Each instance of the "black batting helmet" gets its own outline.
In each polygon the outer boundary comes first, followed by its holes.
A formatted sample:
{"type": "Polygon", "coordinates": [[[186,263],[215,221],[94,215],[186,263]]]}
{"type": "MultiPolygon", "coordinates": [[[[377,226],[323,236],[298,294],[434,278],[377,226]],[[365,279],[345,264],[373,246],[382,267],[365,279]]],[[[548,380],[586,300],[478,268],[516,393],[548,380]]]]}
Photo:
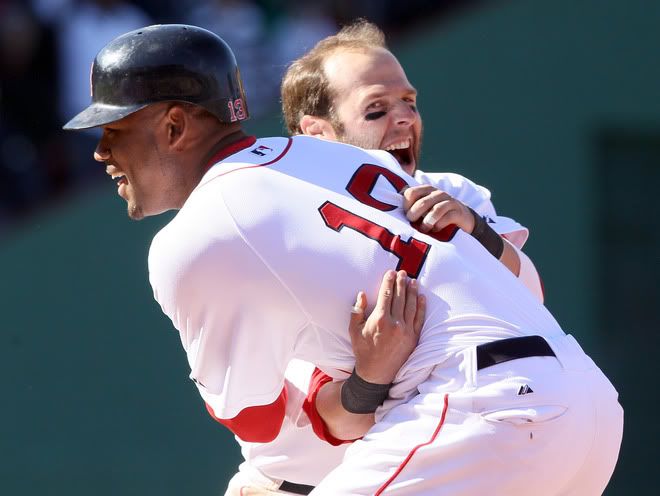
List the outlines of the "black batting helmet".
{"type": "Polygon", "coordinates": [[[90,79],[92,104],[64,125],[63,129],[85,129],[104,125],[118,120],[156,102],[165,101],[180,101],[199,105],[213,114],[222,122],[229,123],[247,119],[248,113],[244,90],[236,60],[229,46],[219,37],[211,32],[195,26],[174,24],[150,26],[121,35],[106,45],[97,55],[92,65],[90,79]]]}

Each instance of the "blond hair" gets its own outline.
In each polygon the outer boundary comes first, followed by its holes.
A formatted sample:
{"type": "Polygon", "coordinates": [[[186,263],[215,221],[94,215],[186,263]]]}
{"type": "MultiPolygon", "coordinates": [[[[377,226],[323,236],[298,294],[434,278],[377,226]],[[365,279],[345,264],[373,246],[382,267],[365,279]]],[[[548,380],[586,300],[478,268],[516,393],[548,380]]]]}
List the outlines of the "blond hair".
{"type": "Polygon", "coordinates": [[[350,50],[365,51],[372,48],[386,48],[385,35],[377,26],[365,20],[361,19],[344,27],[336,34],[325,38],[317,43],[313,49],[294,61],[287,70],[282,82],[281,89],[282,112],[288,132],[292,135],[301,134],[300,121],[305,114],[328,119],[336,127],[340,127],[335,115],[334,102],[335,96],[324,71],[323,64],[328,57],[339,50],[350,50]]]}

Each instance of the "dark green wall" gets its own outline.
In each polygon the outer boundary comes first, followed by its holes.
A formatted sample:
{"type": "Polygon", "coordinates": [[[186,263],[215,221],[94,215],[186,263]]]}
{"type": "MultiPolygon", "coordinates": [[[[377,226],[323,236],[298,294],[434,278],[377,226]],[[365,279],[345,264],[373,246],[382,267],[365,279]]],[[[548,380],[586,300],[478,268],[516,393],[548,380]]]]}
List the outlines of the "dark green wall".
{"type": "MultiPolygon", "coordinates": [[[[646,336],[627,336],[625,327],[606,337],[600,325],[599,277],[598,192],[597,136],[602,128],[660,130],[660,3],[640,0],[542,1],[504,1],[467,13],[450,22],[421,24],[417,36],[393,48],[419,90],[426,130],[423,160],[427,170],[456,170],[491,188],[498,211],[516,218],[533,229],[528,248],[545,281],[548,306],[616,381],[627,411],[624,455],[608,494],[654,494],[652,445],[659,434],[649,407],[634,394],[634,380],[648,385],[647,399],[654,390],[657,371],[646,336]],[[617,345],[625,340],[638,343],[641,350],[633,356],[617,354],[617,345]],[[622,373],[639,367],[639,360],[651,364],[642,378],[622,373]]],[[[126,219],[124,204],[109,181],[106,186],[51,210],[9,235],[0,247],[0,308],[2,312],[0,375],[4,399],[0,411],[0,493],[5,494],[130,495],[219,494],[240,458],[231,436],[207,417],[196,391],[187,378],[188,368],[177,335],[152,299],[145,272],[149,238],[169,217],[135,223],[126,219]]],[[[278,116],[249,126],[257,134],[281,134],[278,116]]]]}
{"type": "Polygon", "coordinates": [[[0,412],[0,493],[8,495],[58,494],[77,495],[217,494],[236,464],[237,454],[232,437],[209,418],[192,382],[187,379],[188,368],[178,337],[153,300],[146,276],[146,255],[150,238],[164,219],[134,223],[126,218],[124,201],[116,195],[109,181],[107,187],[80,198],[21,228],[0,249],[1,270],[0,289],[2,320],[0,359],[0,380],[3,400],[0,412]]]}
{"type": "Polygon", "coordinates": [[[657,200],[660,141],[660,2],[641,0],[512,0],[493,2],[488,7],[472,10],[449,24],[421,26],[420,36],[394,48],[418,91],[426,128],[423,161],[425,169],[458,171],[490,188],[498,211],[521,221],[533,230],[526,249],[536,263],[545,283],[546,303],[566,330],[574,334],[610,377],[619,391],[626,414],[622,454],[607,495],[656,494],[655,442],[660,435],[649,395],[660,375],[655,351],[660,345],[660,320],[653,311],[660,301],[657,276],[660,265],[660,204],[657,200]],[[608,150],[617,151],[618,142],[644,142],[642,151],[631,146],[624,157],[607,157],[608,150]],[[616,222],[608,222],[604,212],[616,212],[616,222]],[[615,137],[614,142],[603,148],[603,136],[615,137]],[[613,163],[619,167],[605,171],[613,163]]]}

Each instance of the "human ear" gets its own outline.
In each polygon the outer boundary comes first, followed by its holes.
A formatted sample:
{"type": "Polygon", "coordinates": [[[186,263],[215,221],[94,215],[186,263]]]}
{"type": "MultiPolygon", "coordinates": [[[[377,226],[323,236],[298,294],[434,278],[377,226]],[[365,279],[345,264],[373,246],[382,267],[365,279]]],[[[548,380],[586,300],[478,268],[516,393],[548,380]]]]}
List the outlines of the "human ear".
{"type": "Polygon", "coordinates": [[[300,129],[304,135],[313,136],[335,141],[337,140],[337,136],[335,130],[328,120],[319,117],[308,115],[304,115],[300,121],[300,129]]]}
{"type": "Polygon", "coordinates": [[[187,115],[181,107],[177,105],[173,105],[169,110],[166,117],[166,124],[168,145],[178,150],[182,148],[182,141],[187,127],[187,115]]]}

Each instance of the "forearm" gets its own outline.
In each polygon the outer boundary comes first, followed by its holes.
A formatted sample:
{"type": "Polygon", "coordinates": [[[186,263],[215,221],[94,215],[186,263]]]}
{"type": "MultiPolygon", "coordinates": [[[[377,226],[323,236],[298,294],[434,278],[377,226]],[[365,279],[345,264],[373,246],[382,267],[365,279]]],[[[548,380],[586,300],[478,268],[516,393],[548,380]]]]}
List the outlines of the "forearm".
{"type": "Polygon", "coordinates": [[[470,208],[469,210],[474,221],[473,227],[458,226],[463,228],[482,244],[487,251],[496,258],[517,277],[519,277],[521,268],[521,262],[520,253],[516,247],[503,236],[499,234],[490,226],[486,220],[475,211],[470,208]]]}
{"type": "Polygon", "coordinates": [[[375,423],[374,413],[362,414],[349,413],[342,405],[341,398],[341,389],[344,382],[328,382],[322,386],[318,392],[316,399],[316,408],[320,416],[324,422],[329,433],[334,437],[341,440],[351,440],[361,438],[375,423]]]}
{"type": "Polygon", "coordinates": [[[516,276],[542,304],[544,300],[543,288],[540,277],[531,259],[523,252],[509,241],[504,238],[504,249],[499,260],[504,265],[516,276]]]}
{"type": "Polygon", "coordinates": [[[355,357],[355,367],[349,378],[341,382],[335,381],[318,369],[312,374],[308,394],[303,407],[317,436],[335,445],[361,438],[375,423],[374,413],[387,397],[392,382],[400,369],[417,345],[424,321],[427,301],[418,292],[417,280],[409,280],[404,271],[387,271],[382,280],[376,305],[371,314],[366,318],[367,299],[363,291],[359,292],[350,317],[349,332],[355,357]]]}
{"type": "Polygon", "coordinates": [[[516,249],[510,242],[503,238],[504,244],[503,251],[501,256],[499,260],[505,266],[517,277],[520,275],[521,261],[518,253],[516,249]]]}
{"type": "Polygon", "coordinates": [[[519,279],[542,304],[544,301],[544,296],[542,282],[537,270],[530,258],[523,252],[516,248],[514,249],[519,257],[520,263],[520,268],[518,276],[519,279]]]}

